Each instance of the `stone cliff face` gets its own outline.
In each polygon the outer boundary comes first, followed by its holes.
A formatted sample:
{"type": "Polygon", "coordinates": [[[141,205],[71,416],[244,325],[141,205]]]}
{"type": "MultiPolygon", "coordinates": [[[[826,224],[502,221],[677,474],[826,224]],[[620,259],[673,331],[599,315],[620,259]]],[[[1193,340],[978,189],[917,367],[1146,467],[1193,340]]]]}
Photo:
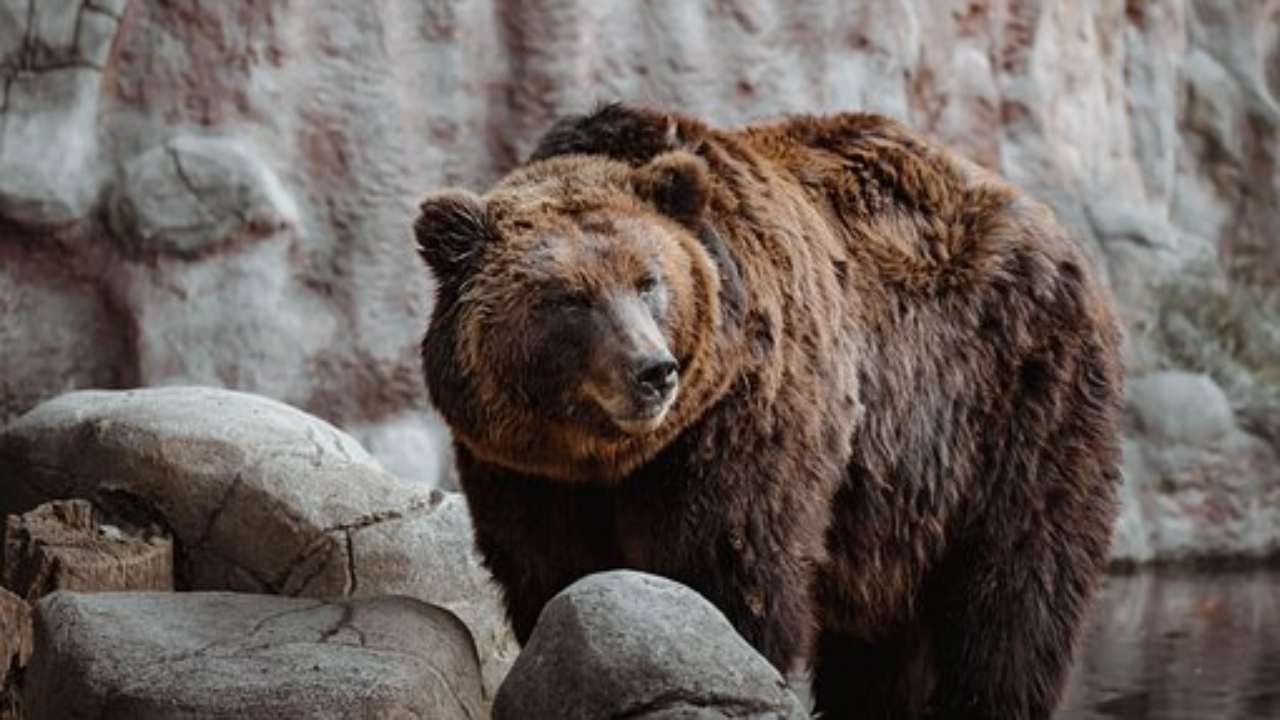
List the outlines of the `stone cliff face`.
{"type": "Polygon", "coordinates": [[[1092,248],[1121,305],[1129,331],[1132,425],[1126,448],[1126,500],[1116,557],[1133,561],[1280,550],[1280,55],[1280,2],[1273,0],[930,1],[627,0],[385,0],[380,3],[162,0],[0,1],[0,423],[67,388],[201,383],[262,393],[315,412],[351,430],[395,473],[438,483],[449,471],[443,431],[425,408],[415,350],[430,303],[430,282],[414,256],[408,229],[417,198],[444,183],[480,188],[518,160],[555,116],[611,99],[677,108],[726,124],[786,113],[865,109],[887,112],[937,136],[1051,203],[1092,248]]]}

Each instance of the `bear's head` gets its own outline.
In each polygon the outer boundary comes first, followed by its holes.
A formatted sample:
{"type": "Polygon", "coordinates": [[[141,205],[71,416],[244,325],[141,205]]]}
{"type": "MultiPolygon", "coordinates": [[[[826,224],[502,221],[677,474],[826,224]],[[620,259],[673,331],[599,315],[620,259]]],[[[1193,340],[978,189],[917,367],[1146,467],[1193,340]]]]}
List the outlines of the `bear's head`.
{"type": "Polygon", "coordinates": [[[716,263],[699,239],[711,189],[706,163],[694,154],[672,150],[637,168],[599,156],[562,156],[534,162],[512,173],[482,197],[457,189],[434,194],[423,201],[415,227],[419,251],[437,281],[437,300],[422,347],[427,389],[459,442],[480,460],[559,480],[579,482],[616,482],[651,457],[700,414],[725,383],[710,359],[717,347],[719,278],[716,263]]]}

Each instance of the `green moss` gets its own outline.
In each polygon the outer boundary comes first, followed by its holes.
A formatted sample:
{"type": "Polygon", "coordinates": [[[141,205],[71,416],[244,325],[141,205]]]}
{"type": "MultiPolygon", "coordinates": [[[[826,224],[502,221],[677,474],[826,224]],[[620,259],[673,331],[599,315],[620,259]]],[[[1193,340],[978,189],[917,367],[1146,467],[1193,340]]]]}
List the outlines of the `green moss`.
{"type": "MultiPolygon", "coordinates": [[[[1149,338],[1170,367],[1207,373],[1223,388],[1242,419],[1268,435],[1280,424],[1280,288],[1267,288],[1228,280],[1213,270],[1192,271],[1183,274],[1178,281],[1157,288],[1158,318],[1149,338]]],[[[1272,441],[1280,445],[1280,437],[1270,437],[1272,441]]]]}

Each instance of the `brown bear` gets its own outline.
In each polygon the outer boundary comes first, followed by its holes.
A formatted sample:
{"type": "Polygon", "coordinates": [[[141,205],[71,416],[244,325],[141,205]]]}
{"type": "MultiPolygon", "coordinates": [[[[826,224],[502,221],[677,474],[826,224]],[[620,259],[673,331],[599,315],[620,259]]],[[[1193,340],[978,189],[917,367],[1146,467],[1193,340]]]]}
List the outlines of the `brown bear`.
{"type": "Polygon", "coordinates": [[[414,227],[420,253],[437,281],[437,299],[422,348],[426,384],[455,437],[458,467],[483,558],[502,589],[517,638],[526,641],[545,602],[576,579],[599,570],[630,568],[670,577],[705,595],[781,671],[812,667],[816,708],[825,718],[1048,718],[1058,699],[1086,605],[1107,558],[1118,480],[1119,334],[1107,299],[1084,254],[1047,210],[1009,185],[884,117],[864,113],[794,119],[723,130],[685,116],[613,105],[556,123],[530,158],[482,196],[455,189],[427,197],[414,227]]]}

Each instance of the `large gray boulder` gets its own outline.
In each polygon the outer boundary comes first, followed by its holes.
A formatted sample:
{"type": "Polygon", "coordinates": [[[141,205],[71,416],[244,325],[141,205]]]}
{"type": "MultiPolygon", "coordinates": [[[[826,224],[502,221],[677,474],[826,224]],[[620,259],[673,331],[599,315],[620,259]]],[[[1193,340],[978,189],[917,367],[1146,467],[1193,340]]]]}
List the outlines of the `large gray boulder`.
{"type": "Polygon", "coordinates": [[[0,513],[22,513],[47,500],[81,496],[124,516],[142,515],[169,528],[182,547],[179,575],[191,587],[275,592],[283,588],[317,542],[345,542],[347,531],[385,516],[432,505],[431,494],[388,476],[358,443],[326,422],[278,402],[248,394],[197,387],[173,387],[127,391],[80,391],[46,402],[0,431],[0,513]]]}
{"type": "Polygon", "coordinates": [[[63,593],[50,594],[35,607],[35,650],[24,692],[31,720],[86,718],[130,720],[205,720],[255,717],[306,720],[362,718],[427,718],[480,720],[483,694],[477,656],[466,628],[449,612],[409,598],[387,597],[355,601],[324,601],[229,593],[63,593]]]}
{"type": "Polygon", "coordinates": [[[404,594],[446,607],[461,617],[474,632],[490,689],[494,691],[517,651],[496,587],[479,561],[465,501],[458,495],[399,480],[385,472],[355,440],[326,422],[274,400],[237,392],[206,388],[176,387],[126,391],[73,392],[42,404],[0,432],[0,513],[21,513],[49,499],[83,497],[123,517],[167,528],[174,538],[179,589],[228,590],[324,598],[404,594]]]}
{"type": "Polygon", "coordinates": [[[689,588],[663,578],[631,571],[617,571],[587,576],[557,595],[543,610],[533,634],[498,693],[493,710],[495,720],[549,719],[586,720],[618,717],[656,719],[695,718],[807,718],[807,714],[778,671],[737,634],[726,618],[711,604],[689,588]]]}

